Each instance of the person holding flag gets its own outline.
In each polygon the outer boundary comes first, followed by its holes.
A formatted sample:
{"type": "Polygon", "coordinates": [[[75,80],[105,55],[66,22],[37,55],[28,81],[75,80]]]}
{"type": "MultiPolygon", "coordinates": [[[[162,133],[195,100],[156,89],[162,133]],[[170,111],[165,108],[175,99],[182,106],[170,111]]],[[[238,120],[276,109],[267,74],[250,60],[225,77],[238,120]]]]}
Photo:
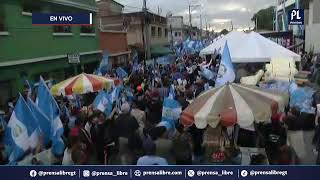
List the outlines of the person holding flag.
{"type": "Polygon", "coordinates": [[[233,82],[235,79],[235,74],[234,69],[231,58],[228,46],[228,44],[226,41],[224,48],[221,61],[219,68],[217,77],[215,85],[215,87],[220,87],[230,82],[233,82]]]}
{"type": "Polygon", "coordinates": [[[8,153],[9,151],[9,164],[14,164],[22,158],[23,158],[27,151],[30,150],[35,149],[38,144],[39,137],[39,133],[38,124],[37,120],[24,99],[20,93],[18,100],[10,118],[5,134],[5,140],[6,144],[9,148],[8,153]]]}

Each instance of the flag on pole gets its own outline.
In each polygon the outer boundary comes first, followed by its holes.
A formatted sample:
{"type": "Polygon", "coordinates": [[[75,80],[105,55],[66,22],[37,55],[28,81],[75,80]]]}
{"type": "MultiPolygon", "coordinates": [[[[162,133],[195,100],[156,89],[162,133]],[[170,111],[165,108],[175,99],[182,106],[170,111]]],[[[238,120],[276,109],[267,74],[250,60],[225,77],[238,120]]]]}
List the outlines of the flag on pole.
{"type": "Polygon", "coordinates": [[[32,87],[27,79],[26,78],[25,83],[28,87],[28,97],[31,97],[32,91],[32,87]]]}
{"type": "Polygon", "coordinates": [[[119,67],[116,69],[117,76],[121,79],[123,79],[129,75],[127,73],[123,68],[119,67]]]}
{"type": "Polygon", "coordinates": [[[104,75],[107,74],[107,73],[109,69],[109,65],[110,67],[109,62],[109,54],[106,50],[103,54],[103,57],[100,63],[100,65],[98,69],[98,74],[104,75]]]}
{"type": "Polygon", "coordinates": [[[95,108],[101,111],[102,112],[104,112],[106,116],[109,116],[111,114],[112,110],[112,104],[111,95],[110,95],[103,91],[100,91],[98,95],[96,97],[93,103],[94,108],[95,108]]]}
{"type": "Polygon", "coordinates": [[[49,143],[50,139],[51,129],[50,120],[48,118],[34,102],[29,98],[28,98],[27,102],[28,106],[35,117],[37,121],[40,131],[40,132],[44,138],[44,145],[47,145],[49,143]]]}
{"type": "Polygon", "coordinates": [[[179,102],[173,99],[169,98],[165,98],[163,104],[162,117],[162,121],[164,121],[168,122],[171,126],[172,127],[168,129],[170,129],[175,127],[175,123],[180,117],[180,113],[181,115],[182,110],[181,106],[179,102]]]}
{"type": "Polygon", "coordinates": [[[23,97],[20,94],[20,96],[13,111],[6,129],[5,137],[5,141],[12,151],[10,152],[9,159],[9,163],[14,163],[24,156],[26,151],[31,148],[32,149],[36,147],[38,143],[39,138],[39,132],[38,125],[34,116],[23,97]]]}
{"type": "Polygon", "coordinates": [[[233,82],[235,79],[235,74],[231,58],[227,42],[226,41],[224,48],[221,61],[220,64],[218,73],[215,85],[215,87],[219,87],[224,85],[229,82],[233,82]]]}
{"type": "MultiPolygon", "coordinates": [[[[57,143],[62,142],[59,140],[63,134],[64,131],[62,123],[60,117],[60,113],[59,106],[50,92],[44,81],[41,76],[38,88],[38,94],[36,103],[43,113],[47,116],[50,121],[51,129],[51,134],[50,134],[52,142],[53,142],[53,146],[59,144],[57,143]]],[[[65,149],[59,149],[59,151],[53,151],[53,152],[54,154],[59,155],[63,154],[64,150],[65,149]]],[[[53,149],[53,150],[57,150],[57,148],[53,147],[53,149]]],[[[64,145],[59,145],[60,148],[64,145]]]]}

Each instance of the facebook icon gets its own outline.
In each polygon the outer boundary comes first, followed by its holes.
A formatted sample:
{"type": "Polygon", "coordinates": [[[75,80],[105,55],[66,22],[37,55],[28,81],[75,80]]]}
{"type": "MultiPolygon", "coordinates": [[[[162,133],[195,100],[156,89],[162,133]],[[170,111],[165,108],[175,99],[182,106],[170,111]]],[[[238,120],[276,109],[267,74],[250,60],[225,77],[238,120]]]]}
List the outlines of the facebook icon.
{"type": "Polygon", "coordinates": [[[288,14],[288,21],[289,23],[287,24],[292,25],[304,25],[304,10],[302,9],[293,9],[289,11],[288,14]]]}

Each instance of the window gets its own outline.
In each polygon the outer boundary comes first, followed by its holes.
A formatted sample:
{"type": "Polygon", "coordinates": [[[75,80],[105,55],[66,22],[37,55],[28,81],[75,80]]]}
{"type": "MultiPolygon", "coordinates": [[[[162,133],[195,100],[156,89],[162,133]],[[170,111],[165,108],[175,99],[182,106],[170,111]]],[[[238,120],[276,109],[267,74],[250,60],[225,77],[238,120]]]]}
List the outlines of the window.
{"type": "Polygon", "coordinates": [[[158,37],[162,37],[162,28],[160,27],[158,27],[158,37]]]}
{"type": "Polygon", "coordinates": [[[94,26],[81,26],[81,33],[86,33],[91,34],[95,33],[95,29],[94,26]]]}
{"type": "Polygon", "coordinates": [[[54,33],[71,33],[71,26],[54,26],[54,33]]]}
{"type": "Polygon", "coordinates": [[[181,32],[178,32],[178,36],[181,37],[181,32]]]}
{"type": "Polygon", "coordinates": [[[174,35],[176,38],[178,36],[178,32],[175,32],[174,35]]]}
{"type": "Polygon", "coordinates": [[[165,37],[168,37],[168,30],[169,29],[165,28],[165,37]]]}
{"type": "Polygon", "coordinates": [[[31,13],[34,12],[39,12],[41,11],[41,7],[39,3],[40,2],[36,2],[33,0],[23,0],[22,3],[22,8],[23,12],[31,13]]]}
{"type": "Polygon", "coordinates": [[[151,33],[152,37],[155,37],[156,31],[156,29],[153,25],[151,28],[151,33]]]}

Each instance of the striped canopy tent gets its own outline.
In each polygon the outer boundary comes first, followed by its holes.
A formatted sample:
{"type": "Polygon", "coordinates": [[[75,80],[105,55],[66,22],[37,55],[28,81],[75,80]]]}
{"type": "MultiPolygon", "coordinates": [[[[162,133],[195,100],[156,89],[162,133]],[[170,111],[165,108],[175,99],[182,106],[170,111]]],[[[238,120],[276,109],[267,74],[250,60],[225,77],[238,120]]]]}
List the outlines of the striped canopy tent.
{"type": "Polygon", "coordinates": [[[51,88],[51,93],[56,96],[64,95],[62,96],[64,96],[76,94],[84,94],[92,92],[96,92],[101,90],[104,89],[112,89],[110,88],[114,86],[114,81],[113,79],[109,79],[104,77],[95,75],[82,73],[76,76],[63,81],[55,85],[51,88]]]}
{"type": "Polygon", "coordinates": [[[277,103],[280,111],[283,111],[288,102],[289,98],[288,95],[268,90],[263,89],[253,86],[248,86],[231,83],[233,84],[228,84],[221,87],[212,89],[202,94],[193,101],[182,113],[180,121],[183,125],[188,126],[195,124],[197,128],[202,129],[206,128],[208,124],[215,129],[220,122],[222,126],[228,127],[237,124],[243,128],[251,128],[254,122],[265,122],[270,120],[271,114],[271,103],[277,103]]]}

